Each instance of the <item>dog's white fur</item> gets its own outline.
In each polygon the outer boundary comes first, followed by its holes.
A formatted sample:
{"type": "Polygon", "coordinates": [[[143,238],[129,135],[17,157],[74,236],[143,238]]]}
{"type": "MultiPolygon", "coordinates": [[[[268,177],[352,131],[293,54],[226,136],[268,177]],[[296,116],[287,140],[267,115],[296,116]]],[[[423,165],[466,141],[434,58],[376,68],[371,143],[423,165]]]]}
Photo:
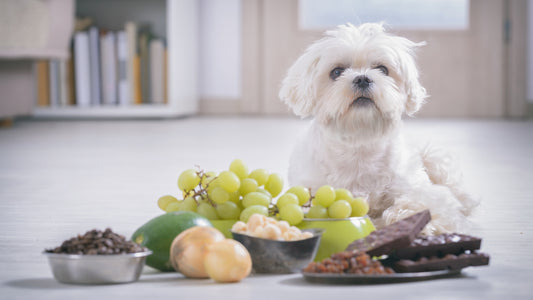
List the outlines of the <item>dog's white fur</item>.
{"type": "Polygon", "coordinates": [[[415,148],[405,143],[402,137],[402,116],[415,114],[428,96],[419,81],[418,71],[414,59],[414,50],[425,43],[415,43],[407,39],[386,33],[382,24],[368,23],[356,27],[350,24],[341,25],[310,46],[289,69],[280,91],[280,98],[291,107],[295,114],[313,119],[307,132],[296,146],[290,159],[289,180],[291,185],[303,185],[315,190],[323,184],[350,189],[353,194],[367,197],[370,208],[369,215],[379,228],[429,207],[433,219],[424,231],[425,235],[456,231],[465,231],[468,222],[466,218],[477,204],[476,200],[463,190],[460,173],[448,155],[432,147],[415,148]],[[371,82],[368,89],[363,90],[354,84],[354,78],[364,74],[371,82]],[[341,68],[342,74],[336,78],[329,76],[334,68],[341,68]],[[354,100],[362,96],[373,100],[363,104],[354,100]],[[378,67],[385,66],[388,70],[388,74],[378,67]]]}

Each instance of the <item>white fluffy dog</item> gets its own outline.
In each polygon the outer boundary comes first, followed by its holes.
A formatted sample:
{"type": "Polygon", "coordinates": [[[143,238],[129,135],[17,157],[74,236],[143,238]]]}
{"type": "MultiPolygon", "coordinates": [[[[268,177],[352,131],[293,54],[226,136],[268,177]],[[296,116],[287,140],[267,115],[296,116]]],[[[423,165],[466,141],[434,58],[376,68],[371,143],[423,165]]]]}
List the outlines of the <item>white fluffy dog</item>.
{"type": "Polygon", "coordinates": [[[415,48],[424,45],[385,32],[382,24],[364,24],[357,27],[347,24],[327,32],[325,37],[311,45],[289,70],[280,90],[280,98],[291,107],[295,114],[313,119],[307,132],[296,146],[290,160],[289,179],[291,185],[303,185],[315,190],[323,184],[350,189],[354,195],[366,196],[370,207],[369,215],[378,228],[428,208],[432,215],[432,221],[424,230],[424,234],[436,234],[444,232],[464,231],[468,222],[466,218],[477,203],[462,187],[460,174],[447,155],[429,147],[418,149],[405,144],[402,135],[402,118],[404,114],[410,116],[417,112],[427,96],[419,81],[417,68],[413,57],[415,48]]]}

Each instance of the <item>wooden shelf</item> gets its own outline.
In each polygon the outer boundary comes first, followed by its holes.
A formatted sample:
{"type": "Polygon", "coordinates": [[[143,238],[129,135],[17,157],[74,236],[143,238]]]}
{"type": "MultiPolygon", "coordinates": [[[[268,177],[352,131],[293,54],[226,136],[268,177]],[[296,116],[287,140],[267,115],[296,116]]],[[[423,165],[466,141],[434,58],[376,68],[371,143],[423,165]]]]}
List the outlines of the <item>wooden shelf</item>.
{"type": "MultiPolygon", "coordinates": [[[[126,106],[108,106],[104,105],[87,107],[70,106],[64,107],[34,107],[33,116],[37,118],[154,118],[180,117],[197,114],[199,108],[198,93],[198,28],[199,2],[194,0],[166,0],[166,14],[161,18],[166,18],[166,32],[168,63],[167,67],[168,73],[168,104],[145,104],[126,106]]],[[[129,20],[120,20],[125,22],[129,20]]]]}
{"type": "Polygon", "coordinates": [[[142,105],[120,106],[111,106],[77,107],[73,106],[65,107],[40,107],[34,108],[33,116],[39,118],[58,118],[62,119],[81,118],[89,118],[91,119],[106,118],[165,118],[180,117],[192,114],[183,112],[169,105],[155,104],[140,104],[142,105]]]}

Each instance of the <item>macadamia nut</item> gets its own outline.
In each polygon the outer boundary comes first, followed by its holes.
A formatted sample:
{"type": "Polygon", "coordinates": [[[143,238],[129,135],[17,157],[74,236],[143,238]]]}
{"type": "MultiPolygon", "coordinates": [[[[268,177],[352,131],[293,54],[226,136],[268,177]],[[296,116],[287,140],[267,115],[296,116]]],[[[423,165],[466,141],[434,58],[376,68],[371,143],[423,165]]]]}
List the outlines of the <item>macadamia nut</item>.
{"type": "Polygon", "coordinates": [[[266,239],[285,241],[295,241],[309,238],[314,235],[310,232],[303,232],[298,228],[294,226],[290,226],[288,222],[284,221],[278,221],[274,219],[260,214],[254,214],[249,219],[247,224],[241,221],[236,222],[232,227],[232,231],[238,233],[266,239]]]}

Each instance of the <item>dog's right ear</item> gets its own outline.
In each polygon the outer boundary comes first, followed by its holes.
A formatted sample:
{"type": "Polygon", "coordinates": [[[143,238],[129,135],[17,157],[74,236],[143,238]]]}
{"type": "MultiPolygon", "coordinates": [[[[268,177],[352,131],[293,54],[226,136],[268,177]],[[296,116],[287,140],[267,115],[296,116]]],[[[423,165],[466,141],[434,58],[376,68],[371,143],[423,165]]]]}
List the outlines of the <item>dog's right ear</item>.
{"type": "Polygon", "coordinates": [[[298,58],[294,64],[290,67],[284,80],[283,80],[279,95],[280,99],[290,107],[296,115],[304,118],[312,115],[316,101],[316,86],[317,66],[320,61],[320,57],[313,47],[310,47],[303,55],[298,58]]]}

